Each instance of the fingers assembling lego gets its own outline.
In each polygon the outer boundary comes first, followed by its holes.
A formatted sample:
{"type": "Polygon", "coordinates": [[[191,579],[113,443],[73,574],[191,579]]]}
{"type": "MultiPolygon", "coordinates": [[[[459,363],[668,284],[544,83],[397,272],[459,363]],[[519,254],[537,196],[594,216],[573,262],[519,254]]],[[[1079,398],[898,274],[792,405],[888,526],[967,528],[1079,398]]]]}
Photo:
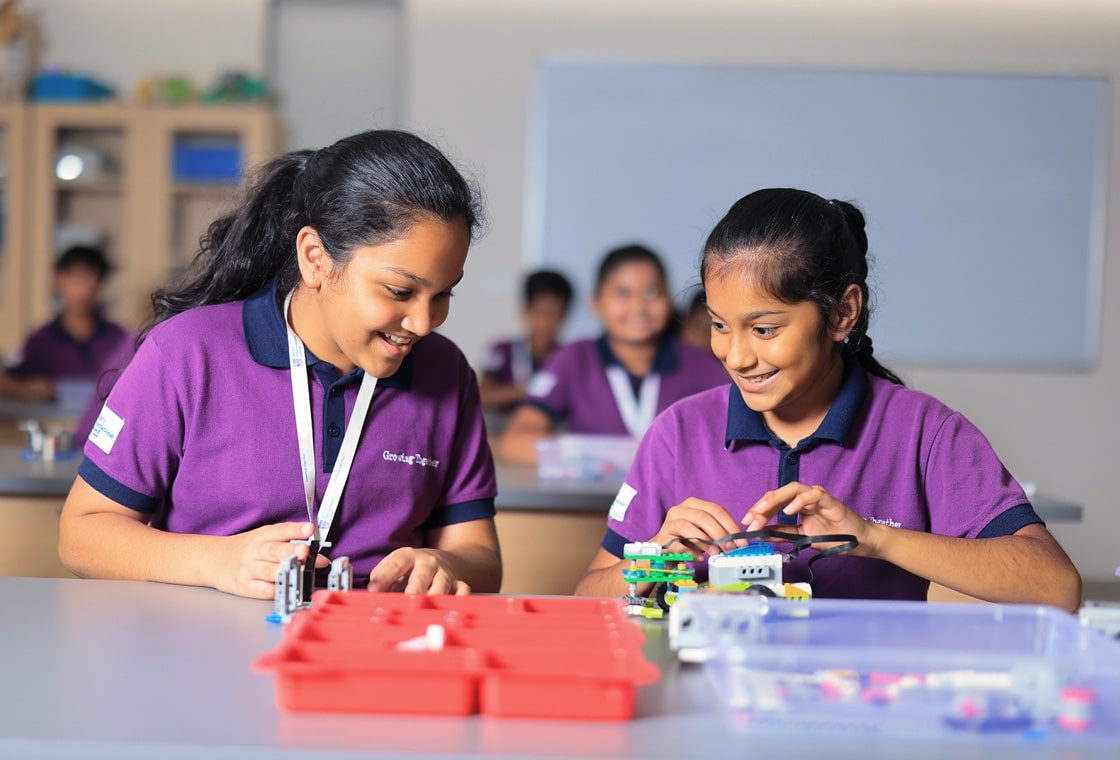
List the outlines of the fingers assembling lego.
{"type": "MultiPolygon", "coordinates": [[[[851,534],[858,539],[860,547],[864,547],[868,531],[866,521],[833,496],[824,488],[818,485],[810,486],[795,481],[765,493],[744,515],[743,523],[747,532],[765,527],[780,512],[785,515],[799,515],[799,524],[774,526],[782,530],[804,535],[851,534]]],[[[855,555],[867,554],[858,547],[850,553],[855,555]]],[[[820,544],[814,547],[824,550],[830,548],[830,544],[820,544]]]]}
{"type": "Polygon", "coordinates": [[[406,547],[393,551],[374,567],[369,577],[369,591],[400,591],[418,594],[447,594],[464,595],[470,592],[469,585],[456,577],[437,551],[433,550],[406,547]]]}
{"type": "Polygon", "coordinates": [[[742,526],[721,505],[694,497],[690,497],[683,502],[669,509],[658,533],[650,541],[663,545],[674,541],[673,551],[688,552],[698,559],[702,558],[705,554],[718,554],[723,550],[716,544],[705,544],[687,541],[688,538],[708,539],[713,542],[725,536],[742,530],[742,526]]]}
{"type": "MultiPolygon", "coordinates": [[[[221,590],[249,597],[267,599],[274,597],[276,579],[281,560],[294,554],[302,561],[307,559],[309,548],[305,543],[292,543],[305,540],[311,536],[313,527],[310,523],[283,523],[265,526],[229,537],[231,549],[224,553],[225,564],[218,576],[216,586],[221,590]]],[[[330,566],[329,558],[319,555],[315,561],[316,567],[330,566]]]]}

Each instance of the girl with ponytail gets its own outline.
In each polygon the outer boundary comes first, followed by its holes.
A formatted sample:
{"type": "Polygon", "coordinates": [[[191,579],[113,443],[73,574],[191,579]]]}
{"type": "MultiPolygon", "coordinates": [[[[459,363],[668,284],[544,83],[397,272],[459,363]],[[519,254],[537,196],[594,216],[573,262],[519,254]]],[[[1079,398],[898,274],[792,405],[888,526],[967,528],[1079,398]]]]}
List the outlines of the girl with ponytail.
{"type": "Polygon", "coordinates": [[[473,371],[457,347],[433,331],[447,319],[452,289],[464,276],[468,247],[481,219],[477,192],[438,149],[413,134],[370,130],[316,151],[296,150],[260,167],[235,210],[210,224],[186,279],[153,294],[154,316],[132,360],[109,395],[85,446],[85,456],[59,523],[62,561],[79,576],[137,579],[209,586],[248,597],[272,598],[280,562],[292,553],[322,571],[333,557],[349,557],[357,585],[416,593],[498,591],[502,569],[493,521],[496,484],[473,371]]]}
{"type": "Polygon", "coordinates": [[[814,596],[925,600],[930,581],[988,601],[1045,603],[1076,611],[1081,601],[1081,577],[980,431],[963,416],[924,393],[908,388],[875,358],[869,333],[868,246],[864,216],[853,204],[790,188],[752,192],[735,203],[707,237],[701,264],[714,352],[731,377],[733,385],[687,397],[659,416],[644,437],[628,476],[610,511],[605,539],[576,593],[624,595],[628,586],[621,573],[624,544],[648,540],[660,544],[693,537],[713,542],[734,533],[772,527],[805,535],[855,535],[857,546],[808,570],[812,558],[841,544],[817,544],[785,565],[785,582],[811,581],[814,596]]]}

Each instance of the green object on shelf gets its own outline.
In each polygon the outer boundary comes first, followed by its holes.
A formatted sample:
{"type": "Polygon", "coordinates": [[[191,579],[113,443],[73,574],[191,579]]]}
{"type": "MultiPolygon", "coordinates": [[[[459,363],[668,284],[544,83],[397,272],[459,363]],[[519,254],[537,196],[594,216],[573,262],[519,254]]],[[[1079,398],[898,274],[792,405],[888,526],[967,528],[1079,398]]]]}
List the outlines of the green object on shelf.
{"type": "Polygon", "coordinates": [[[160,79],[156,85],[157,96],[158,100],[165,103],[178,105],[188,103],[195,99],[195,90],[190,81],[184,77],[174,76],[160,79]]]}
{"type": "Polygon", "coordinates": [[[225,74],[220,78],[218,84],[203,95],[203,100],[208,103],[251,102],[263,101],[268,97],[267,88],[263,79],[239,73],[225,74]]]}

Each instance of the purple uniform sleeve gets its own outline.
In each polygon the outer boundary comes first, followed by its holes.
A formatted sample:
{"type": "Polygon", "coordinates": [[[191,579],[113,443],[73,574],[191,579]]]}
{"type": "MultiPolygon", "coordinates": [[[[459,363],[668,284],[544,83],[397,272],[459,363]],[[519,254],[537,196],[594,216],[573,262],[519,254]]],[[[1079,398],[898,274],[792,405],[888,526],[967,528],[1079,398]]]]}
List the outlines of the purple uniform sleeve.
{"type": "Polygon", "coordinates": [[[103,363],[99,371],[93,394],[75,426],[74,441],[85,441],[93,429],[95,423],[100,414],[104,403],[115,384],[135,353],[135,336],[130,335],[119,343],[114,351],[103,363]]]}
{"type": "Polygon", "coordinates": [[[507,341],[501,341],[492,345],[488,351],[486,359],[482,369],[483,374],[492,378],[497,382],[505,384],[512,382],[511,355],[511,344],[507,341]]]}
{"type": "Polygon", "coordinates": [[[641,441],[624,483],[620,488],[609,510],[607,527],[608,536],[603,545],[621,557],[621,547],[607,546],[612,532],[628,542],[645,541],[658,532],[669,508],[675,505],[675,487],[676,469],[673,465],[678,440],[676,418],[672,413],[663,413],[657,417],[641,441]]]}
{"type": "Polygon", "coordinates": [[[495,470],[482,413],[476,376],[472,369],[462,360],[458,419],[451,448],[453,460],[448,463],[449,475],[438,505],[426,524],[433,527],[494,516],[493,500],[497,492],[495,470]]]}
{"type": "MultiPolygon", "coordinates": [[[[187,391],[179,383],[185,375],[160,349],[158,333],[152,332],[144,342],[113,388],[86,442],[84,451],[88,463],[96,466],[109,480],[89,483],[112,500],[139,511],[153,511],[166,494],[174,478],[184,441],[183,409],[187,391]]],[[[90,470],[83,468],[82,474],[89,480],[90,470]]]]}
{"type": "Polygon", "coordinates": [[[1007,510],[1029,502],[1023,490],[1010,474],[982,432],[960,413],[953,413],[944,422],[933,437],[924,475],[932,533],[946,536],[974,538],[993,520],[1007,510]]]}

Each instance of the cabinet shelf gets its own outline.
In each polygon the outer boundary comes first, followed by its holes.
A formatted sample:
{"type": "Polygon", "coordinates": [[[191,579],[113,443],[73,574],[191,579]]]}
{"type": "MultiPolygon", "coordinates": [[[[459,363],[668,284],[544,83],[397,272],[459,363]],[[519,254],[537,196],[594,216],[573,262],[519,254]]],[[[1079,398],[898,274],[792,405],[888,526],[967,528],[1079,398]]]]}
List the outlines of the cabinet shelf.
{"type": "Polygon", "coordinates": [[[184,196],[229,196],[235,193],[238,186],[234,183],[212,182],[198,182],[178,181],[172,186],[172,191],[175,195],[184,196]]]}
{"type": "MultiPolygon", "coordinates": [[[[104,294],[107,316],[133,329],[148,320],[151,291],[167,284],[189,262],[208,223],[235,194],[242,172],[273,155],[278,145],[274,110],[263,104],[220,106],[151,106],[116,102],[83,104],[20,104],[24,130],[16,141],[4,131],[4,109],[0,110],[0,164],[15,155],[28,155],[22,168],[23,190],[5,192],[10,218],[19,216],[28,220],[19,242],[7,249],[20,252],[21,283],[19,307],[0,301],[0,314],[19,336],[52,317],[53,260],[67,244],[92,242],[102,244],[115,267],[104,294]],[[226,182],[203,176],[197,181],[184,181],[176,172],[176,151],[185,142],[206,146],[214,143],[236,152],[237,163],[226,182]],[[102,174],[88,179],[62,180],[55,175],[60,154],[70,151],[92,158],[102,174]]],[[[7,352],[17,347],[12,335],[5,334],[7,352]]],[[[11,264],[13,257],[4,257],[0,265],[11,264]]]]}
{"type": "Polygon", "coordinates": [[[117,177],[93,179],[91,180],[55,180],[54,185],[55,189],[62,192],[118,193],[123,191],[123,180],[117,177]]]}

